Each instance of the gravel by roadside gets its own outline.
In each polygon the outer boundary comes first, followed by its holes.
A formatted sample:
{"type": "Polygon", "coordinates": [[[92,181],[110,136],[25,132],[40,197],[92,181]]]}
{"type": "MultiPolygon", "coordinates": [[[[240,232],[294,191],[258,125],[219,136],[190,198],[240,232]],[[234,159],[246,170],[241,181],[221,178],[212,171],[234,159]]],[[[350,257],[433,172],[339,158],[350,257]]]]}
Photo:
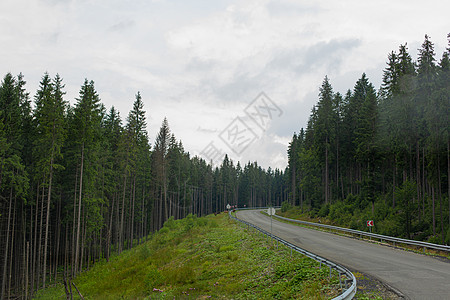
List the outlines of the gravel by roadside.
{"type": "Polygon", "coordinates": [[[389,286],[372,276],[355,271],[351,270],[357,279],[357,291],[355,299],[365,300],[366,299],[387,299],[391,300],[404,299],[408,299],[398,291],[389,286]]]}

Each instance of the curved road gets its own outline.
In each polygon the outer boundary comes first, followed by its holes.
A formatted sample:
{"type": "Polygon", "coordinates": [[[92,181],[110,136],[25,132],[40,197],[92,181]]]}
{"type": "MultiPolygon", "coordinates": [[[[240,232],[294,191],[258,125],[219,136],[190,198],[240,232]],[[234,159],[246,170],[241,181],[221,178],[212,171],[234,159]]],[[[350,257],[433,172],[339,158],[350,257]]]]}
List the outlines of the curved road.
{"type": "MultiPolygon", "coordinates": [[[[393,288],[401,292],[407,299],[450,299],[450,262],[431,257],[354,239],[316,230],[279,222],[274,217],[272,226],[273,234],[309,251],[354,270],[373,276],[393,288]]],[[[270,232],[270,218],[255,210],[237,211],[238,217],[264,229],[270,232]]]]}

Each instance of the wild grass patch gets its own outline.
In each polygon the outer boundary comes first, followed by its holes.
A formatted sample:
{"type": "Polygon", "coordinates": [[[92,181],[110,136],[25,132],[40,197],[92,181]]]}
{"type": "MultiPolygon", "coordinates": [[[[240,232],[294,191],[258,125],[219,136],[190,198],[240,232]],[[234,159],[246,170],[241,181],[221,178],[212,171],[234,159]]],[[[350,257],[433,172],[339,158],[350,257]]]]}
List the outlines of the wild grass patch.
{"type": "MultiPolygon", "coordinates": [[[[240,299],[327,299],[337,295],[338,278],[336,273],[329,279],[329,271],[325,268],[320,269],[318,263],[295,252],[291,255],[289,250],[283,246],[278,247],[260,235],[241,227],[225,215],[198,218],[192,215],[182,220],[169,219],[161,230],[153,235],[147,243],[138,246],[115,257],[108,263],[104,262],[100,263],[90,270],[79,275],[74,281],[77,286],[86,299],[207,299],[211,298],[240,299]]],[[[38,299],[65,299],[64,290],[62,286],[53,289],[48,289],[38,294],[38,299]]]]}

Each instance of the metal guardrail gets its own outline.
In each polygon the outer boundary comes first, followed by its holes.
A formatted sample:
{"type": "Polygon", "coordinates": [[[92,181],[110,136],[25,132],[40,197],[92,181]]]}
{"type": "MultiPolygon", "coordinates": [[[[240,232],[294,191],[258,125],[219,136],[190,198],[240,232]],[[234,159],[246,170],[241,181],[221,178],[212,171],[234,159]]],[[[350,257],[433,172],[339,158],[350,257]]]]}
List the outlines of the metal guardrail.
{"type": "MultiPolygon", "coordinates": [[[[229,213],[229,217],[257,230],[280,243],[283,244],[292,250],[294,250],[302,254],[319,262],[321,267],[322,263],[330,267],[330,277],[332,268],[337,271],[339,275],[340,286],[344,285],[345,291],[341,294],[332,300],[342,300],[353,299],[356,293],[357,288],[355,276],[346,268],[324,258],[299,247],[270,233],[255,225],[240,219],[232,215],[230,210],[229,213]],[[342,273],[348,278],[342,284],[341,277],[342,273]]],[[[257,208],[244,208],[247,209],[265,209],[262,207],[257,208]]],[[[243,210],[240,207],[239,210],[243,210]]]]}
{"type": "Polygon", "coordinates": [[[450,252],[450,246],[436,244],[399,238],[378,234],[372,233],[351,229],[345,228],[329,225],[298,220],[282,217],[283,216],[274,215],[274,217],[285,220],[305,225],[317,227],[349,233],[353,234],[358,235],[362,238],[362,236],[371,238],[378,239],[382,242],[384,241],[388,241],[392,242],[395,247],[395,243],[402,244],[410,245],[424,248],[423,250],[425,251],[425,248],[431,249],[450,252]]]}

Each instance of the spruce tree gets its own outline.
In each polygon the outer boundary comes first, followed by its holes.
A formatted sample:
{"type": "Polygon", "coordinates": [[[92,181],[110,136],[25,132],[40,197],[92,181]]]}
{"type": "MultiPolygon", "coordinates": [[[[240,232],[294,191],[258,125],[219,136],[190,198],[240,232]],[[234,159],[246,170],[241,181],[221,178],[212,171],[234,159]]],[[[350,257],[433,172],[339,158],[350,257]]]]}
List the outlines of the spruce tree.
{"type": "Polygon", "coordinates": [[[74,235],[74,240],[75,254],[73,263],[74,273],[78,273],[83,263],[81,258],[83,247],[81,237],[82,218],[81,220],[83,202],[88,206],[89,200],[93,200],[96,195],[94,189],[95,185],[94,166],[97,153],[97,147],[100,141],[101,109],[100,100],[94,86],[94,82],[86,79],[80,90],[74,110],[73,117],[73,121],[71,125],[72,138],[74,142],[75,152],[75,156],[77,160],[78,169],[76,178],[77,186],[75,193],[78,203],[76,205],[78,209],[74,217],[74,228],[76,228],[74,235]]]}
{"type": "Polygon", "coordinates": [[[43,262],[42,275],[43,273],[43,288],[46,284],[47,260],[47,250],[49,241],[49,224],[53,182],[55,169],[63,167],[57,163],[61,157],[61,149],[63,145],[66,133],[64,113],[67,105],[63,98],[64,94],[62,80],[57,74],[53,82],[52,82],[48,73],[45,73],[40,83],[40,87],[36,94],[35,99],[36,107],[34,111],[34,116],[37,128],[34,151],[35,153],[34,157],[36,161],[36,175],[42,189],[43,196],[45,188],[46,198],[46,213],[43,262]]]}

